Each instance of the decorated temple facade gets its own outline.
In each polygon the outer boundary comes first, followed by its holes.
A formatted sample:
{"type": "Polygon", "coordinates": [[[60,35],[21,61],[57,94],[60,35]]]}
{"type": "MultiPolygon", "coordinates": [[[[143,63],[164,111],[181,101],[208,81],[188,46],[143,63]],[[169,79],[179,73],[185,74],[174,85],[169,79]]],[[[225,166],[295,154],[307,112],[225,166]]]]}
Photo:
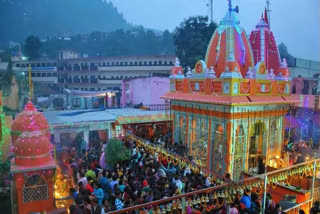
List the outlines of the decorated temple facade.
{"type": "Polygon", "coordinates": [[[260,61],[255,63],[252,47],[237,17],[238,8],[233,8],[229,0],[229,9],[217,29],[214,33],[208,47],[205,61],[201,60],[197,62],[194,69],[189,68],[185,76],[178,59],[171,70],[170,81],[170,91],[162,98],[171,100],[171,118],[173,122],[173,142],[182,142],[188,147],[188,153],[194,161],[202,166],[221,174],[229,173],[234,180],[240,179],[244,171],[252,170],[257,172],[260,161],[277,168],[280,164],[284,165],[288,162],[287,157],[282,156],[282,149],[284,140],[284,118],[290,106],[299,101],[290,95],[290,86],[291,82],[290,75],[285,59],[278,66],[268,69],[265,59],[259,57],[260,61]]]}

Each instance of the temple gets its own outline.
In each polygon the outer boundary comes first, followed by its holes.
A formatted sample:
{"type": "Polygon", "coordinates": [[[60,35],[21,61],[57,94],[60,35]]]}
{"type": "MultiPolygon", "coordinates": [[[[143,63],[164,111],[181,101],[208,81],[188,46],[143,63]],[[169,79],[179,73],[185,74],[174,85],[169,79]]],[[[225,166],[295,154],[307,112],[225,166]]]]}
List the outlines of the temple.
{"type": "Polygon", "coordinates": [[[300,101],[290,94],[290,86],[291,82],[290,73],[285,59],[280,63],[277,47],[272,33],[269,29],[266,17],[262,17],[255,30],[251,34],[250,39],[248,39],[244,30],[241,26],[237,15],[239,7],[233,8],[230,0],[228,11],[213,34],[208,46],[205,60],[199,60],[195,65],[194,69],[188,69],[185,76],[177,58],[175,65],[171,70],[170,83],[170,91],[162,98],[171,100],[171,115],[173,127],[173,142],[183,142],[188,149],[188,154],[192,157],[193,161],[206,168],[222,175],[228,172],[233,180],[241,179],[244,172],[250,171],[257,172],[258,162],[262,162],[275,168],[288,166],[289,158],[282,153],[284,142],[284,119],[290,106],[300,101]]]}
{"type": "Polygon", "coordinates": [[[42,114],[35,108],[31,102],[28,102],[25,107],[24,111],[17,115],[12,125],[11,132],[12,143],[13,145],[12,149],[15,157],[11,161],[11,169],[10,171],[13,175],[13,179],[11,187],[11,196],[13,200],[12,209],[14,213],[25,214],[32,212],[39,212],[50,211],[54,209],[54,200],[53,196],[54,190],[54,178],[56,166],[56,163],[52,156],[51,152],[53,147],[50,141],[50,135],[48,122],[42,114]]]}

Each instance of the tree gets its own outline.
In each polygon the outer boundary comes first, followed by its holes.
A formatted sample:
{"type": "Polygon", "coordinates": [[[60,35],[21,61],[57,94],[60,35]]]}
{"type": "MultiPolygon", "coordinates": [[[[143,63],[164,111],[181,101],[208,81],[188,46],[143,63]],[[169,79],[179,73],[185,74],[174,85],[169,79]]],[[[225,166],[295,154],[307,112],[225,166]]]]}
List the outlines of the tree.
{"type": "Polygon", "coordinates": [[[26,39],[24,48],[25,52],[25,55],[31,59],[31,60],[39,58],[40,56],[41,43],[39,38],[35,36],[31,35],[26,39]]]}
{"type": "Polygon", "coordinates": [[[108,143],[106,147],[106,158],[107,164],[114,165],[118,163],[120,163],[130,159],[130,150],[126,148],[120,140],[115,139],[111,139],[108,143]]]}
{"type": "Polygon", "coordinates": [[[180,61],[182,66],[184,67],[188,66],[193,67],[198,60],[206,58],[205,57],[206,50],[213,33],[217,27],[217,24],[213,22],[209,23],[208,17],[200,16],[195,17],[191,17],[181,23],[180,26],[175,29],[174,34],[174,43],[176,47],[176,54],[180,61]]]}
{"type": "Polygon", "coordinates": [[[295,63],[295,59],[288,51],[287,47],[284,43],[280,43],[278,46],[278,48],[281,60],[284,58],[286,59],[289,66],[292,65],[296,64],[295,63]]]}

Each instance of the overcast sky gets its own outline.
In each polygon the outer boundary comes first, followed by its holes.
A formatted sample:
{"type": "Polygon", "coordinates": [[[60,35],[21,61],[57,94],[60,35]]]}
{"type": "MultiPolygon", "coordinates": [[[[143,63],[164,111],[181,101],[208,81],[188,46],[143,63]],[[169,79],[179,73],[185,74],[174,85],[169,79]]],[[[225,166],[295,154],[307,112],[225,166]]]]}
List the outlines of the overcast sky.
{"type": "MultiPolygon", "coordinates": [[[[319,30],[320,26],[319,5],[319,0],[270,0],[271,4],[271,28],[274,34],[277,43],[284,42],[287,46],[290,53],[296,57],[315,60],[319,61],[320,55],[320,37],[319,30]]],[[[155,29],[163,30],[167,29],[172,32],[179,23],[190,16],[201,15],[208,15],[209,10],[207,6],[208,0],[111,0],[127,21],[133,24],[155,29]]],[[[261,14],[264,10],[266,0],[233,0],[234,6],[238,5],[240,10],[239,17],[241,26],[245,29],[247,34],[253,29],[259,20],[261,14]]],[[[213,0],[213,5],[214,21],[219,22],[224,15],[227,9],[227,0],[213,0]]]]}

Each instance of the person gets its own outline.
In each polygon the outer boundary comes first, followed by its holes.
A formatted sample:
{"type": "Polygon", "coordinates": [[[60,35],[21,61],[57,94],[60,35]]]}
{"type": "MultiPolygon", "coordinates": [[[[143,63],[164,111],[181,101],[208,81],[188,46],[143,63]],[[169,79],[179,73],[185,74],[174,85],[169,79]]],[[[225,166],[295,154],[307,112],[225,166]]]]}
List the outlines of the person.
{"type": "Polygon", "coordinates": [[[101,187],[101,185],[96,182],[94,184],[94,189],[93,193],[94,195],[98,200],[98,204],[101,205],[102,205],[102,201],[104,197],[104,193],[101,187]]]}
{"type": "Polygon", "coordinates": [[[92,205],[91,212],[93,214],[105,214],[105,212],[103,208],[99,203],[98,205],[98,201],[97,197],[93,197],[91,200],[92,205]]]}
{"type": "Polygon", "coordinates": [[[267,193],[266,196],[266,213],[273,213],[273,212],[275,209],[275,205],[276,205],[274,201],[272,199],[272,195],[269,193],[267,193]]]}
{"type": "Polygon", "coordinates": [[[312,95],[317,95],[318,91],[318,87],[317,87],[316,83],[313,83],[312,90],[312,95]]]}
{"type": "Polygon", "coordinates": [[[300,209],[299,212],[299,214],[305,214],[304,210],[300,209]]]}
{"type": "Polygon", "coordinates": [[[256,213],[260,213],[261,209],[261,205],[260,202],[259,197],[256,193],[252,193],[251,196],[251,205],[250,209],[251,213],[255,214],[256,213]]]}
{"type": "Polygon", "coordinates": [[[119,191],[116,196],[115,202],[116,210],[120,210],[124,208],[124,204],[121,199],[121,194],[119,191]]]}
{"type": "Polygon", "coordinates": [[[80,197],[77,197],[75,200],[76,205],[75,206],[73,210],[72,209],[72,214],[87,214],[83,201],[80,197]]]}
{"type": "Polygon", "coordinates": [[[320,213],[320,201],[316,201],[310,211],[310,214],[316,214],[320,213]]]}
{"type": "Polygon", "coordinates": [[[246,209],[250,209],[251,207],[251,194],[250,190],[246,189],[246,191],[245,191],[243,196],[242,197],[240,201],[240,203],[244,204],[244,205],[246,209]]]}
{"type": "Polygon", "coordinates": [[[80,180],[79,178],[78,183],[82,182],[83,186],[85,186],[89,183],[88,182],[87,178],[84,173],[80,171],[79,173],[80,177],[80,180]]]}
{"type": "Polygon", "coordinates": [[[112,192],[114,192],[114,189],[115,185],[119,184],[119,181],[117,179],[117,175],[116,174],[112,176],[112,181],[110,182],[109,183],[111,191],[112,192]]]}
{"type": "Polygon", "coordinates": [[[85,173],[85,177],[87,177],[87,180],[90,176],[95,182],[96,178],[96,173],[94,172],[92,167],[90,167],[90,169],[85,173]]]}
{"type": "Polygon", "coordinates": [[[91,183],[92,179],[89,175],[88,179],[88,183],[85,187],[85,191],[86,190],[88,191],[92,194],[94,190],[91,183]]]}

